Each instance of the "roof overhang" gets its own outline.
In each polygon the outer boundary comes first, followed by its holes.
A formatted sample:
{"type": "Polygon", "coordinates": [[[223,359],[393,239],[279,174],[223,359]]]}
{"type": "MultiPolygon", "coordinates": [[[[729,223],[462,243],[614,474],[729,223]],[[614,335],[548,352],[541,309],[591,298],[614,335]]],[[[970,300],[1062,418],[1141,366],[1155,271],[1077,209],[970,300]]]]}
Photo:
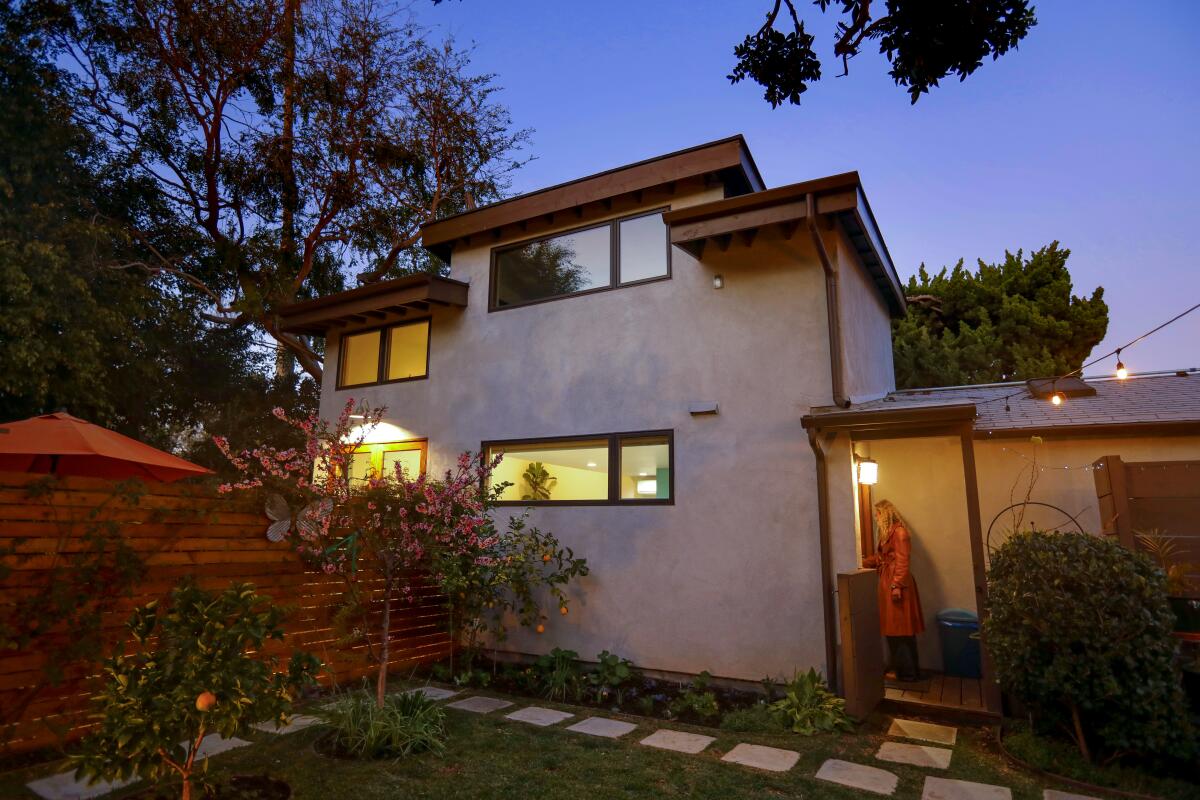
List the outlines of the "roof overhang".
{"type": "Polygon", "coordinates": [[[468,284],[455,280],[432,275],[420,274],[369,284],[350,290],[285,306],[279,310],[280,328],[285,333],[325,336],[331,328],[343,327],[377,321],[383,322],[402,318],[412,313],[428,312],[432,306],[453,307],[466,307],[468,298],[468,284]]]}
{"type": "Polygon", "coordinates": [[[700,258],[708,242],[714,242],[719,249],[726,250],[735,235],[751,241],[759,229],[776,225],[783,236],[790,239],[799,225],[806,222],[808,196],[812,194],[817,217],[826,216],[840,224],[871,278],[879,288],[893,315],[902,315],[906,307],[903,289],[864,192],[857,171],[840,174],[668,212],[663,216],[670,228],[670,241],[700,258]]]}
{"type": "Polygon", "coordinates": [[[802,426],[808,430],[834,433],[845,432],[860,438],[897,438],[908,436],[935,435],[972,426],[977,413],[975,403],[963,403],[890,409],[850,410],[833,410],[826,412],[809,413],[802,418],[802,426]]]}
{"type": "Polygon", "coordinates": [[[586,205],[599,204],[598,211],[607,211],[618,197],[636,195],[684,180],[701,176],[713,176],[724,184],[727,197],[762,191],[764,184],[743,136],[737,135],[589,176],[504,200],[428,223],[422,227],[422,246],[446,261],[456,243],[471,241],[471,237],[487,234],[498,235],[505,226],[522,225],[531,220],[549,218],[552,225],[554,215],[571,211],[581,219],[586,205]]]}

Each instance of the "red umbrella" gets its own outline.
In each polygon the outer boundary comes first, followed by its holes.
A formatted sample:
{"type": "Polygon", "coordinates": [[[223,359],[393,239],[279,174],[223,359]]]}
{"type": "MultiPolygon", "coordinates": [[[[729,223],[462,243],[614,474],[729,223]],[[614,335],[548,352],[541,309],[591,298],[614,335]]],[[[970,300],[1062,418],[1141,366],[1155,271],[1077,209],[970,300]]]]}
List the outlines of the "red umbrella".
{"type": "Polygon", "coordinates": [[[118,479],[136,477],[153,481],[169,482],[196,475],[209,474],[210,470],[149,446],[143,443],[62,412],[58,412],[0,425],[0,471],[7,471],[118,479]]]}

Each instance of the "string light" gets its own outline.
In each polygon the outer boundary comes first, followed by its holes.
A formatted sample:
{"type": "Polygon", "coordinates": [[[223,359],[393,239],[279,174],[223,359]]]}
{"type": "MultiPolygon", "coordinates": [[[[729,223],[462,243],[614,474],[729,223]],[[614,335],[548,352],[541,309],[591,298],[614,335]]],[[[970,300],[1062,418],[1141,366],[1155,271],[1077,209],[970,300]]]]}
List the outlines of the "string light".
{"type": "MultiPolygon", "coordinates": [[[[1031,464],[1035,465],[1039,472],[1054,471],[1081,471],[1090,472],[1096,469],[1103,469],[1102,463],[1095,464],[1091,463],[1076,465],[1058,465],[1042,464],[1035,458],[1031,458],[1018,450],[1005,446],[1001,446],[1002,451],[1018,457],[1031,464]]],[[[1036,445],[1042,442],[1035,442],[1036,445]]]]}
{"type": "Polygon", "coordinates": [[[1121,359],[1121,348],[1118,348],[1116,352],[1117,358],[1117,362],[1115,372],[1116,377],[1120,380],[1125,380],[1128,376],[1128,372],[1124,364],[1121,359]]]}
{"type": "Polygon", "coordinates": [[[1064,398],[1061,392],[1056,391],[1052,394],[1050,399],[1052,404],[1056,406],[1060,406],[1064,403],[1064,398]]]}

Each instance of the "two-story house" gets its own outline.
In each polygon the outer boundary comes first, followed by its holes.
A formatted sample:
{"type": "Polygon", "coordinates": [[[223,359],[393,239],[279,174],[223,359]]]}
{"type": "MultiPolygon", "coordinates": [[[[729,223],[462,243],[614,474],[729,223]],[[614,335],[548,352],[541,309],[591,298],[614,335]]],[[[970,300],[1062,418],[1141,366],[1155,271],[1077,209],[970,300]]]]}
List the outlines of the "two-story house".
{"type": "Polygon", "coordinates": [[[533,524],[554,533],[590,564],[591,575],[575,584],[570,615],[548,620],[545,635],[522,632],[505,643],[514,652],[539,653],[560,645],[589,657],[607,648],[648,669],[753,680],[831,664],[836,635],[831,580],[834,547],[848,549],[839,562],[855,562],[853,536],[835,544],[825,540],[815,452],[800,420],[813,409],[881,398],[894,388],[889,321],[905,307],[899,282],[856,172],[767,190],[743,138],[735,136],[532,192],[430,223],[423,228],[423,246],[449,264],[448,277],[414,276],[365,286],[284,309],[284,330],[327,340],[321,413],[334,418],[349,396],[389,410],[358,470],[389,468],[396,462],[441,473],[465,450],[504,455],[497,479],[512,482],[504,497],[514,513],[533,505],[533,524]]]}

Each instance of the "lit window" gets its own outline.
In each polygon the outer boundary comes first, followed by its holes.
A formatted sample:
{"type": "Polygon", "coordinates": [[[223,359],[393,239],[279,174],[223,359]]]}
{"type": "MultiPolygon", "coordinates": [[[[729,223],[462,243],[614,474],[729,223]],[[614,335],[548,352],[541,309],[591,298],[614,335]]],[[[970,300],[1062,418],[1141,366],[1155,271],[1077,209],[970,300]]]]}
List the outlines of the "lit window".
{"type": "Polygon", "coordinates": [[[668,230],[659,211],[621,219],[496,250],[493,259],[491,307],[495,309],[520,305],[669,276],[668,230]],[[613,248],[614,239],[619,240],[619,247],[613,248]]]}
{"type": "Polygon", "coordinates": [[[524,441],[484,443],[483,448],[489,460],[503,456],[492,476],[493,485],[506,484],[497,502],[512,504],[581,504],[672,503],[672,435],[668,432],[613,434],[528,442],[524,441]]]}
{"type": "Polygon", "coordinates": [[[397,326],[390,329],[388,343],[388,361],[387,380],[402,380],[427,376],[430,320],[422,320],[417,322],[397,326]]]}
{"type": "Polygon", "coordinates": [[[354,386],[378,382],[380,350],[380,330],[363,333],[343,336],[341,342],[340,362],[341,366],[340,385],[345,386],[354,386]]]}
{"type": "Polygon", "coordinates": [[[412,441],[365,444],[350,456],[349,475],[351,482],[362,482],[375,475],[395,476],[398,465],[406,479],[413,480],[425,472],[426,466],[427,443],[423,440],[412,441]]]}

